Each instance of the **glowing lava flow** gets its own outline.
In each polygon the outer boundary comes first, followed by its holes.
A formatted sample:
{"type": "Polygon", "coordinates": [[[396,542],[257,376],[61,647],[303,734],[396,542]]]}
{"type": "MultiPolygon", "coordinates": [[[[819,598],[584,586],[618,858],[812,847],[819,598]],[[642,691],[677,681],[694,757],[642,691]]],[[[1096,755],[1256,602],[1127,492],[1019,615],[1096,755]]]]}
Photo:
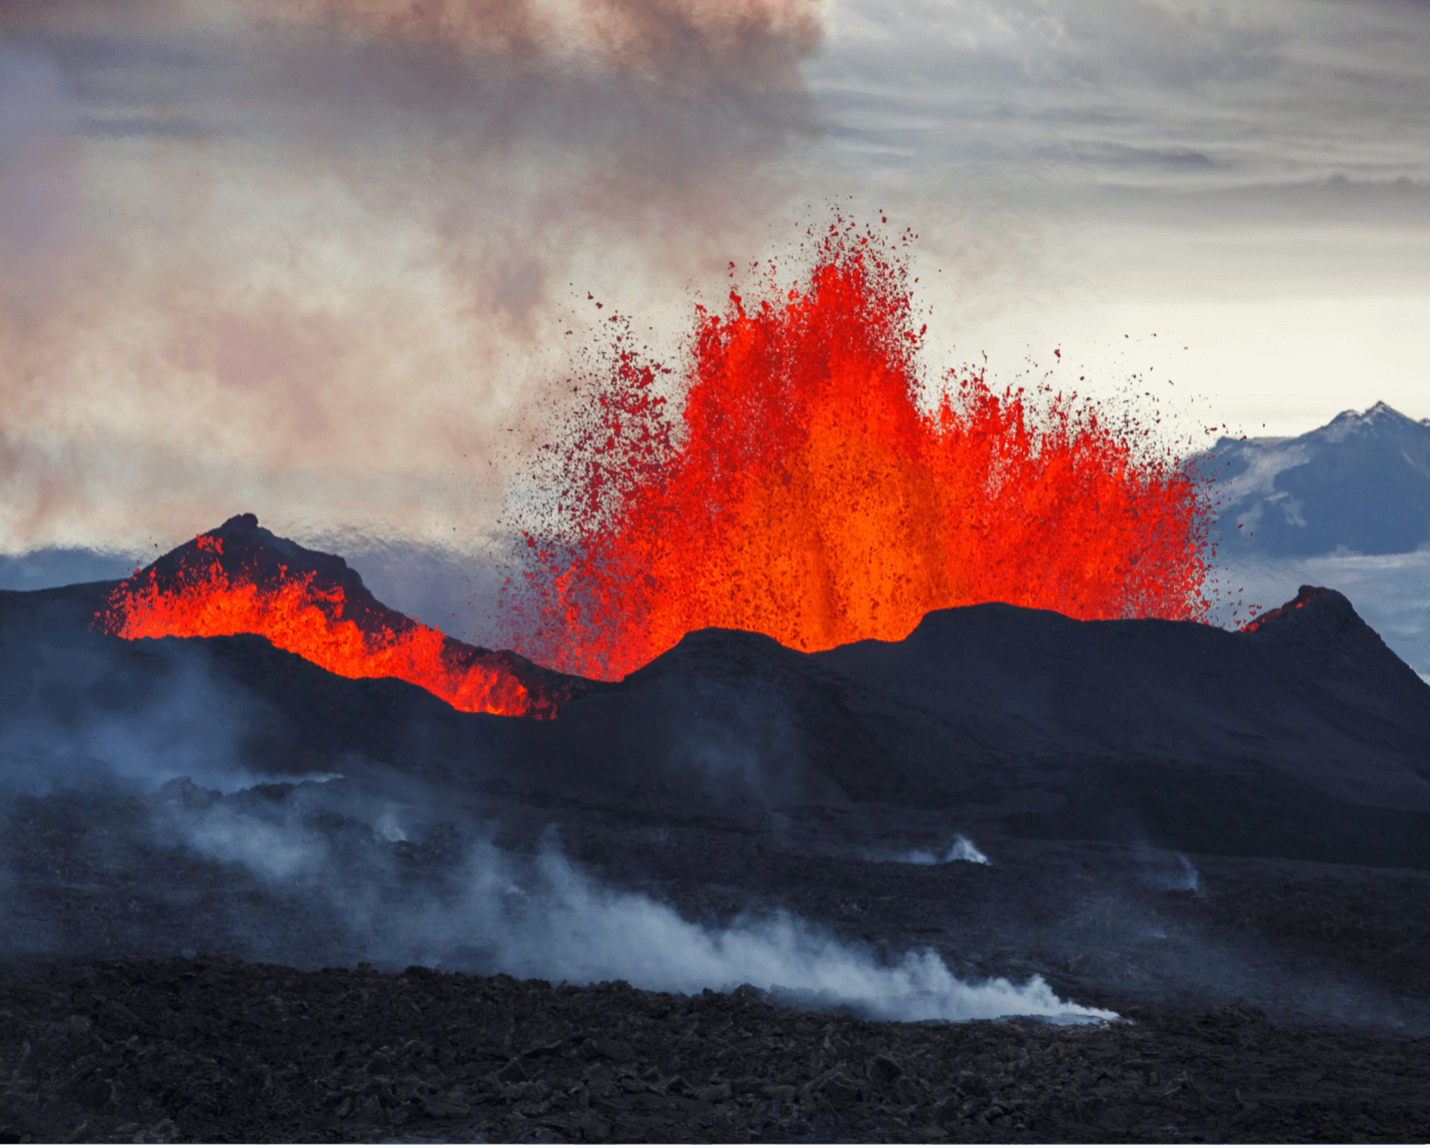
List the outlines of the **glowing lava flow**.
{"type": "Polygon", "coordinates": [[[422,687],[461,710],[514,716],[555,717],[557,706],[574,692],[550,675],[515,655],[470,647],[379,604],[358,584],[357,596],[351,596],[338,582],[269,562],[270,569],[234,556],[234,546],[226,559],[223,533],[238,524],[239,542],[250,545],[242,515],[214,534],[202,535],[151,568],[121,583],[95,622],[101,631],[123,638],[200,637],[255,634],[334,673],[351,678],[397,677],[422,687]]]}
{"type": "Polygon", "coordinates": [[[1035,408],[1018,389],[995,393],[979,374],[947,378],[937,402],[920,410],[917,359],[924,329],[914,330],[906,265],[865,235],[835,224],[823,239],[813,273],[795,290],[775,290],[753,307],[732,291],[723,316],[697,308],[695,336],[675,401],[668,404],[659,381],[673,372],[640,358],[621,329],[612,374],[599,380],[587,420],[569,442],[558,509],[526,532],[534,561],[514,610],[528,630],[517,647],[544,664],[593,677],[620,676],[649,661],[693,629],[716,626],[762,632],[795,649],[811,651],[863,639],[901,640],[932,609],[991,601],[1052,609],[1077,618],[1204,618],[1205,494],[1135,428],[1115,431],[1093,411],[1059,395],[1035,408]]]}

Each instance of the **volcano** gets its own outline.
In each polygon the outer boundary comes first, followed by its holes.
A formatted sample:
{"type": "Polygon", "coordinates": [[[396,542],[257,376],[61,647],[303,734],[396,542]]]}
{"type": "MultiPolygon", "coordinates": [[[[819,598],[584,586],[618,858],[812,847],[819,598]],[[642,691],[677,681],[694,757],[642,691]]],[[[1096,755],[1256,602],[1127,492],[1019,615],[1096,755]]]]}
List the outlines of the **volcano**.
{"type": "Polygon", "coordinates": [[[559,705],[583,689],[581,680],[548,671],[509,651],[490,651],[455,640],[379,603],[340,557],[304,549],[259,527],[255,515],[241,514],[169,553],[112,590],[95,622],[103,632],[125,638],[256,634],[331,671],[347,677],[397,677],[420,685],[460,710],[542,718],[554,716],[559,705]]]}
{"type": "Polygon", "coordinates": [[[1333,590],[1309,586],[1238,633],[1166,618],[1091,620],[996,602],[931,611],[905,636],[807,652],[740,629],[699,629],[614,683],[587,681],[431,633],[374,600],[342,559],[306,550],[239,515],[124,581],[0,595],[0,707],[5,947],[0,1055],[14,1068],[0,1097],[0,1118],[15,1135],[296,1138],[448,1137],[602,1139],[1078,1139],[1241,1138],[1403,1138],[1423,1123],[1430,1066],[1430,691],[1333,590]],[[389,652],[411,634],[430,644],[438,666],[507,675],[528,701],[493,714],[389,652]],[[1336,1088],[1307,1088],[1306,1072],[1335,1074],[1336,1088]],[[1004,1017],[948,1026],[906,1021],[1004,1017]]]}
{"type": "Polygon", "coordinates": [[[531,562],[510,593],[519,647],[543,663],[591,677],[622,677],[693,631],[724,627],[762,633],[806,653],[865,639],[900,640],[931,610],[995,601],[1047,609],[1085,620],[1123,618],[1206,619],[1208,492],[1154,431],[1127,413],[1119,420],[1048,381],[1034,388],[993,388],[982,369],[947,370],[933,382],[919,360],[926,326],[917,324],[907,253],[875,231],[837,216],[815,243],[811,265],[791,286],[778,262],[769,263],[750,292],[730,291],[722,312],[696,306],[693,333],[674,367],[636,347],[630,322],[614,314],[604,368],[572,381],[578,407],[551,452],[560,462],[548,496],[518,514],[531,562]]]}
{"type": "MultiPolygon", "coordinates": [[[[1199,623],[1150,619],[1087,622],[996,603],[932,612],[901,642],[867,640],[808,655],[740,630],[699,630],[615,686],[555,673],[510,652],[479,649],[439,634],[377,602],[340,557],[313,552],[261,529],[253,515],[238,515],[122,582],[81,589],[97,632],[129,639],[253,634],[343,678],[404,679],[458,710],[547,719],[562,705],[566,717],[549,735],[507,734],[479,750],[512,783],[599,794],[655,786],[695,801],[699,794],[786,804],[818,799],[930,806],[986,814],[1015,791],[1043,811],[1017,814],[1027,823],[1086,827],[1093,810],[1106,807],[1156,828],[1165,846],[1231,853],[1237,817],[1212,811],[1243,809],[1259,850],[1392,865],[1430,857],[1417,832],[1390,829],[1397,816],[1430,812],[1430,692],[1335,591],[1303,586],[1297,598],[1231,634],[1199,623]],[[1245,805],[1247,787],[1301,807],[1299,820],[1245,805]],[[1371,809],[1390,819],[1371,838],[1362,833],[1371,809]],[[724,748],[706,753],[701,729],[724,748]],[[745,764],[732,772],[719,762],[731,755],[745,764]],[[1339,802],[1368,811],[1362,816],[1334,809],[1339,802]]],[[[430,721],[455,732],[461,725],[437,706],[430,721]]]]}

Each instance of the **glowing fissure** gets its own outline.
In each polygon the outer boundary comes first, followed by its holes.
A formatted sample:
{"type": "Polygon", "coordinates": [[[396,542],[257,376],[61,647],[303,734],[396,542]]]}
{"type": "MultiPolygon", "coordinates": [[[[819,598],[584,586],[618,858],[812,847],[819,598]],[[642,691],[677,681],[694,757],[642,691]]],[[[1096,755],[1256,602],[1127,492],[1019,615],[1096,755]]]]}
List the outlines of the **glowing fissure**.
{"type": "Polygon", "coordinates": [[[567,443],[558,511],[530,523],[526,541],[533,562],[516,594],[517,648],[544,664],[593,678],[629,673],[700,627],[727,627],[764,633],[797,650],[813,651],[863,639],[901,640],[933,609],[992,601],[1057,610],[1072,617],[1205,619],[1206,495],[1143,429],[1115,429],[1073,396],[1052,395],[1035,405],[1021,388],[994,392],[980,372],[946,374],[936,402],[921,410],[918,357],[925,328],[914,329],[907,265],[884,244],[839,222],[824,235],[809,279],[792,289],[777,289],[772,269],[766,297],[752,304],[732,290],[723,315],[698,307],[676,414],[661,391],[669,369],[641,358],[626,335],[616,337],[613,371],[599,379],[585,421],[567,443]]]}
{"type": "MultiPolygon", "coordinates": [[[[1021,388],[994,392],[980,372],[946,373],[932,403],[921,408],[918,357],[925,329],[914,326],[907,266],[886,244],[839,221],[822,237],[813,269],[804,283],[781,289],[771,268],[766,296],[751,304],[732,290],[723,315],[699,307],[674,412],[661,383],[673,371],[641,357],[624,327],[615,326],[613,369],[598,378],[584,421],[568,440],[555,512],[526,523],[529,566],[509,603],[514,647],[549,668],[590,678],[619,677],[650,661],[694,629],[725,627],[763,633],[796,650],[813,651],[864,639],[902,640],[930,610],[990,601],[1050,609],[1081,619],[1139,617],[1205,620],[1207,495],[1147,433],[1134,425],[1114,428],[1074,396],[1048,395],[1035,404],[1021,388]]],[[[301,571],[248,569],[223,553],[222,538],[201,536],[173,574],[140,573],[123,584],[99,619],[101,629],[126,638],[255,634],[344,677],[403,677],[463,710],[549,718],[572,692],[564,685],[525,685],[559,678],[510,655],[475,649],[378,605],[350,602],[342,587],[301,571]]]]}
{"type": "Polygon", "coordinates": [[[513,716],[554,716],[557,699],[535,695],[496,656],[461,645],[435,629],[386,610],[398,623],[360,626],[352,617],[344,587],[321,584],[314,572],[291,572],[279,566],[277,579],[264,579],[255,568],[230,571],[223,560],[223,539],[199,535],[178,574],[162,579],[153,567],[121,583],[97,621],[99,630],[121,638],[208,637],[255,633],[325,669],[348,678],[396,677],[420,686],[461,710],[513,716]]]}

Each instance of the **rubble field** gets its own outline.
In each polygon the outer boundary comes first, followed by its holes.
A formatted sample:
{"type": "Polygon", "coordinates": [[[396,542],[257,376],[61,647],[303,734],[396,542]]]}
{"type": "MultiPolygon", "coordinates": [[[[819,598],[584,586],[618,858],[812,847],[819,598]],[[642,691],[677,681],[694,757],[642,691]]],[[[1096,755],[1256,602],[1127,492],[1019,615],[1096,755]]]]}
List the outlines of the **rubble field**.
{"type": "Polygon", "coordinates": [[[701,630],[619,683],[575,683],[554,722],[460,712],[406,681],[337,677],[254,636],[123,641],[90,628],[106,584],[0,596],[0,1139],[12,1141],[653,1141],[1407,1142],[1430,1126],[1430,691],[1334,591],[1312,586],[1241,634],[1152,620],[1088,623],[994,603],[930,614],[909,638],[802,655],[757,634],[701,630]],[[932,996],[907,977],[914,966],[939,973],[932,996]]]}
{"type": "Polygon", "coordinates": [[[1276,1025],[1248,1004],[1172,1013],[1133,1005],[1118,1023],[1061,1026],[1027,1019],[962,1023],[885,1023],[785,1006],[752,987],[693,996],[639,991],[622,982],[585,987],[411,969],[399,974],[331,969],[309,972],[197,955],[187,958],[52,964],[41,976],[0,985],[0,1136],[7,1142],[352,1142],[784,1141],[1169,1142],[1370,1142],[1421,1139],[1430,1123],[1430,1040],[1276,1025]]]}

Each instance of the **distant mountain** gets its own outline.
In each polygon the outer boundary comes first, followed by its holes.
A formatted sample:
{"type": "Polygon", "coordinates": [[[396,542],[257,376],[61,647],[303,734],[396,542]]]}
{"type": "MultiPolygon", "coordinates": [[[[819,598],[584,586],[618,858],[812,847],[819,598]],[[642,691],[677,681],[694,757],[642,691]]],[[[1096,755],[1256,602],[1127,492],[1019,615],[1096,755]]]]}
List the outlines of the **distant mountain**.
{"type": "Polygon", "coordinates": [[[1414,421],[1382,402],[1363,412],[1345,411],[1321,428],[1295,438],[1251,440],[1220,439],[1203,465],[1204,473],[1216,478],[1223,557],[1305,557],[1348,551],[1363,554],[1405,554],[1430,541],[1430,419],[1414,421]]]}
{"type": "Polygon", "coordinates": [[[138,563],[133,556],[81,548],[46,548],[15,555],[0,554],[0,590],[27,591],[81,583],[122,579],[132,573],[138,563]]]}

